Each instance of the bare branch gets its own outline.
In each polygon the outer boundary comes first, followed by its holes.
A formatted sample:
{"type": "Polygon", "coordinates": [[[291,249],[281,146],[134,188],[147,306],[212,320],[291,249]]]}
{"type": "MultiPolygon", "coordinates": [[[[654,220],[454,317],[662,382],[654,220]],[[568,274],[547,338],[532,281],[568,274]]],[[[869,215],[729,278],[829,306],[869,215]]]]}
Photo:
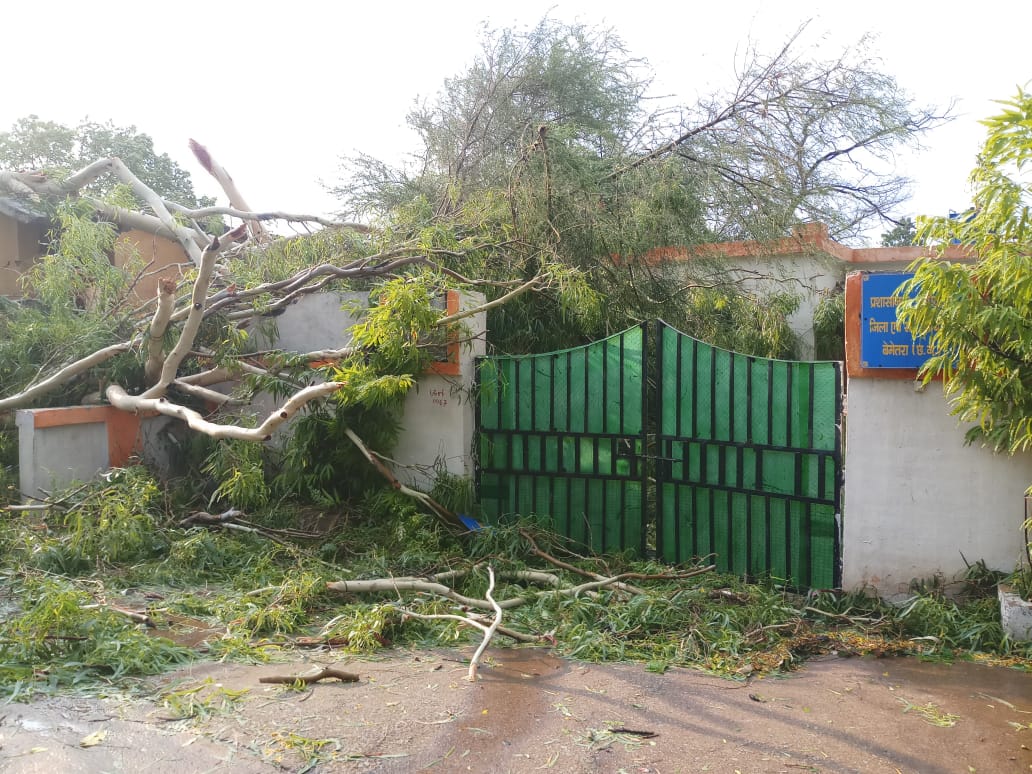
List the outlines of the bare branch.
{"type": "Polygon", "coordinates": [[[345,682],[358,682],[360,678],[357,674],[347,672],[331,667],[325,667],[315,672],[305,673],[294,676],[273,675],[259,678],[259,683],[267,684],[308,685],[326,679],[335,679],[345,682]]]}
{"type": "Polygon", "coordinates": [[[142,398],[153,398],[164,394],[169,384],[175,379],[179,366],[192,347],[204,316],[207,291],[216,257],[227,246],[246,237],[242,227],[226,234],[221,238],[214,238],[208,248],[204,251],[193,288],[192,299],[187,318],[177,343],[163,363],[156,383],[142,394],[142,398]]]}
{"type": "Polygon", "coordinates": [[[0,400],[0,411],[5,411],[27,405],[36,399],[67,383],[75,377],[89,370],[94,367],[130,350],[135,342],[122,342],[101,349],[61,369],[47,378],[16,394],[0,400]]]}
{"type": "Polygon", "coordinates": [[[376,453],[369,449],[357,434],[349,428],[345,428],[344,432],[366,458],[388,481],[395,490],[420,502],[431,511],[446,521],[458,525],[462,524],[458,517],[439,503],[426,493],[411,488],[401,483],[380,459],[376,453]]]}
{"type": "Polygon", "coordinates": [[[215,216],[224,216],[237,218],[250,221],[282,221],[292,223],[311,223],[328,228],[339,228],[351,230],[361,233],[373,233],[373,229],[367,225],[355,222],[340,221],[314,215],[286,213],[281,211],[263,212],[255,212],[222,206],[214,206],[199,208],[188,208],[178,204],[168,202],[169,210],[193,219],[197,219],[215,216]]]}
{"type": "Polygon", "coordinates": [[[484,596],[494,609],[495,617],[490,626],[485,629],[483,639],[470,661],[468,676],[469,682],[475,682],[477,677],[477,671],[480,659],[491,641],[495,632],[501,623],[503,613],[502,609],[492,596],[495,585],[495,578],[493,570],[489,565],[488,569],[489,583],[484,596]]]}
{"type": "MultiPolygon", "coordinates": [[[[191,138],[188,144],[195,157],[201,165],[220,185],[227,196],[232,207],[241,211],[247,211],[251,209],[243,198],[232,177],[226,169],[216,161],[207,148],[191,138]]],[[[268,233],[257,219],[249,218],[245,220],[249,234],[254,241],[260,244],[266,242],[269,237],[268,233]]]]}
{"type": "MultiPolygon", "coordinates": [[[[92,205],[100,217],[117,225],[122,230],[137,230],[180,243],[182,239],[187,238],[198,249],[208,241],[202,233],[180,227],[176,229],[170,228],[168,224],[155,216],[115,206],[90,197],[80,197],[92,205]]],[[[191,257],[191,266],[195,265],[191,252],[187,250],[187,255],[191,257]]]]}
{"type": "MultiPolygon", "coordinates": [[[[451,600],[466,607],[489,611],[493,611],[494,607],[490,602],[465,596],[442,584],[418,578],[401,577],[379,579],[327,582],[326,586],[327,590],[343,593],[377,593],[411,591],[434,594],[451,600]]],[[[517,607],[526,601],[521,598],[514,598],[500,603],[503,608],[517,607]]]]}
{"type": "Polygon", "coordinates": [[[273,431],[304,407],[308,402],[329,396],[344,385],[334,381],[307,387],[292,395],[279,410],[275,411],[257,428],[250,428],[233,425],[222,425],[206,420],[199,412],[170,402],[163,398],[148,398],[141,396],[130,396],[120,385],[110,385],[104,394],[112,405],[122,410],[134,412],[152,411],[184,421],[192,429],[217,439],[235,439],[256,442],[265,442],[271,440],[273,431]]]}
{"type": "Polygon", "coordinates": [[[181,392],[219,406],[226,405],[238,405],[242,403],[240,400],[235,399],[230,395],[222,393],[178,379],[172,382],[172,387],[181,392]]]}
{"type": "Polygon", "coordinates": [[[152,319],[147,341],[147,359],[145,363],[145,380],[148,385],[156,384],[160,377],[163,363],[162,352],[164,336],[174,310],[175,300],[174,294],[176,286],[174,281],[166,279],[158,283],[157,308],[152,319]]]}
{"type": "Polygon", "coordinates": [[[540,285],[542,277],[535,277],[495,300],[476,307],[464,310],[451,315],[442,317],[436,322],[436,326],[444,326],[504,304],[527,291],[540,285]]]}
{"type": "MultiPolygon", "coordinates": [[[[469,612],[465,616],[453,614],[422,614],[403,608],[403,617],[421,620],[452,620],[478,629],[483,632],[490,626],[490,622],[486,622],[474,614],[469,612]]],[[[542,635],[527,634],[502,626],[498,626],[495,632],[519,642],[528,643],[539,643],[547,638],[542,635]]]]}
{"type": "Polygon", "coordinates": [[[120,180],[130,186],[134,194],[142,200],[165,226],[172,232],[189,257],[199,266],[202,259],[202,254],[197,244],[196,237],[196,232],[178,224],[168,210],[163,199],[135,176],[121,160],[116,158],[112,158],[107,160],[111,170],[120,180]]]}

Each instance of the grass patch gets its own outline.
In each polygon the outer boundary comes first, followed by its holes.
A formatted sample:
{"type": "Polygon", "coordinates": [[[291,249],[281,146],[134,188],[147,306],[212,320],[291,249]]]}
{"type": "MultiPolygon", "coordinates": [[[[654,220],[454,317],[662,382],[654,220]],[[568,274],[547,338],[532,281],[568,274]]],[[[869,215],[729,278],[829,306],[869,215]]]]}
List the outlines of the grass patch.
{"type": "MultiPolygon", "coordinates": [[[[657,674],[674,667],[692,667],[735,678],[786,670],[819,653],[910,655],[946,660],[961,658],[1029,668],[1032,648],[1009,641],[1001,629],[989,572],[975,564],[957,596],[948,596],[940,583],[916,588],[907,603],[894,606],[860,593],[794,594],[772,581],[751,584],[712,572],[685,579],[650,579],[636,582],[646,593],[628,595],[612,587],[573,596],[513,579],[513,573],[532,569],[556,575],[564,587],[584,583],[585,577],[536,557],[518,525],[458,536],[417,511],[410,500],[383,491],[365,497],[348,511],[332,514],[333,529],[318,541],[289,542],[249,532],[179,524],[186,514],[207,504],[159,486],[143,469],[133,467],[83,489],[47,515],[13,515],[0,525],[0,610],[0,683],[7,698],[24,698],[36,691],[105,686],[133,677],[159,673],[191,659],[208,658],[264,662],[299,644],[324,643],[347,652],[368,654],[393,646],[426,647],[477,642],[479,633],[452,621],[417,619],[406,614],[458,613],[457,603],[433,595],[394,591],[358,595],[327,592],[327,581],[458,574],[448,585],[467,597],[484,598],[489,564],[498,576],[497,600],[530,595],[532,602],[505,612],[504,627],[546,638],[558,654],[586,661],[632,661],[657,674]],[[213,633],[202,650],[155,636],[115,608],[139,610],[174,638],[178,623],[187,619],[213,633]]],[[[627,556],[581,557],[568,553],[557,536],[533,530],[536,545],[580,570],[608,577],[628,571],[657,576],[678,570],[627,556]]],[[[254,525],[290,526],[285,505],[247,516],[254,525]]]]}

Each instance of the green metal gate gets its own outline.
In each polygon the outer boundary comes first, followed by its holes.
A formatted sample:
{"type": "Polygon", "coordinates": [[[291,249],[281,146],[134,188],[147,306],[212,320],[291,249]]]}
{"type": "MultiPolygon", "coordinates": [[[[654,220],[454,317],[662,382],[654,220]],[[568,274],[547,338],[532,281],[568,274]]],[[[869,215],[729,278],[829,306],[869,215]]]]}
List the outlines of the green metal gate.
{"type": "Polygon", "coordinates": [[[486,516],[494,521],[508,514],[536,515],[544,525],[599,552],[629,548],[645,551],[645,407],[645,326],[640,326],[586,346],[542,355],[484,358],[479,367],[479,498],[486,516]]]}
{"type": "Polygon", "coordinates": [[[751,577],[770,575],[802,589],[840,586],[839,533],[841,377],[839,364],[778,361],[736,354],[696,341],[659,321],[654,358],[650,359],[646,324],[586,346],[543,355],[483,358],[479,371],[478,490],[485,517],[494,522],[512,514],[533,515],[545,526],[597,551],[632,549],[644,555],[653,547],[662,560],[676,563],[711,554],[720,570],[751,577]]]}
{"type": "Polygon", "coordinates": [[[750,577],[769,575],[788,580],[796,587],[831,588],[840,586],[839,531],[841,378],[839,362],[791,362],[745,356],[704,344],[660,322],[657,355],[656,509],[658,518],[656,550],[663,560],[675,563],[712,553],[720,570],[750,577]]]}

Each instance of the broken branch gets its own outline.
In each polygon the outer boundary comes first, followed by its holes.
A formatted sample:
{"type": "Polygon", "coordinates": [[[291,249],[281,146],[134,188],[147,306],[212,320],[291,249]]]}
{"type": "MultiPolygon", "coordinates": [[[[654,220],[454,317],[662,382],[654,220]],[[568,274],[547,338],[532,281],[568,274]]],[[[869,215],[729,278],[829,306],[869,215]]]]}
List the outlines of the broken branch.
{"type": "Polygon", "coordinates": [[[432,512],[451,524],[463,526],[461,520],[453,513],[439,503],[426,493],[411,488],[401,483],[385,464],[381,461],[378,455],[366,446],[364,442],[350,428],[346,428],[344,432],[349,439],[355,444],[366,459],[386,478],[393,488],[399,492],[415,499],[422,503],[432,512]]]}
{"type": "Polygon", "coordinates": [[[245,238],[247,229],[239,227],[220,237],[215,237],[203,253],[194,284],[190,308],[178,341],[161,365],[160,372],[156,383],[142,394],[140,398],[156,398],[164,395],[169,385],[176,377],[180,365],[192,347],[204,317],[207,292],[217,256],[228,246],[245,238]]]}
{"type": "Polygon", "coordinates": [[[358,682],[360,678],[358,674],[346,672],[330,667],[326,667],[315,673],[294,676],[274,675],[259,678],[259,683],[268,684],[282,684],[293,685],[297,684],[308,685],[326,679],[335,679],[345,682],[358,682]]]}
{"type": "Polygon", "coordinates": [[[294,394],[277,410],[271,413],[258,428],[250,428],[233,425],[222,425],[207,420],[197,411],[170,402],[164,398],[146,398],[142,396],[130,396],[120,385],[110,385],[104,393],[112,405],[119,409],[133,412],[152,411],[184,421],[192,429],[217,439],[235,439],[248,441],[263,442],[271,440],[272,432],[311,401],[327,396],[340,389],[343,385],[337,382],[328,382],[307,387],[294,394]]]}
{"type": "Polygon", "coordinates": [[[489,583],[485,595],[486,599],[491,605],[495,613],[493,621],[485,630],[483,639],[470,661],[468,676],[469,682],[475,682],[477,677],[477,671],[480,659],[493,638],[494,634],[501,622],[503,613],[502,609],[492,596],[495,584],[495,578],[493,570],[489,565],[488,569],[489,583]]]}

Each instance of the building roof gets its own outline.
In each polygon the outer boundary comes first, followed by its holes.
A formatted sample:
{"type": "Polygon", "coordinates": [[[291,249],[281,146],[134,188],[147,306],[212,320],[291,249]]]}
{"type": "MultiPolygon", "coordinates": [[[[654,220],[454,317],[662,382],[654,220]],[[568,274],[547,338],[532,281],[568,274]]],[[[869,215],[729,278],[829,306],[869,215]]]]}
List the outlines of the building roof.
{"type": "Polygon", "coordinates": [[[49,223],[49,217],[37,206],[27,199],[9,196],[0,196],[0,214],[27,224],[36,223],[49,223]]]}

